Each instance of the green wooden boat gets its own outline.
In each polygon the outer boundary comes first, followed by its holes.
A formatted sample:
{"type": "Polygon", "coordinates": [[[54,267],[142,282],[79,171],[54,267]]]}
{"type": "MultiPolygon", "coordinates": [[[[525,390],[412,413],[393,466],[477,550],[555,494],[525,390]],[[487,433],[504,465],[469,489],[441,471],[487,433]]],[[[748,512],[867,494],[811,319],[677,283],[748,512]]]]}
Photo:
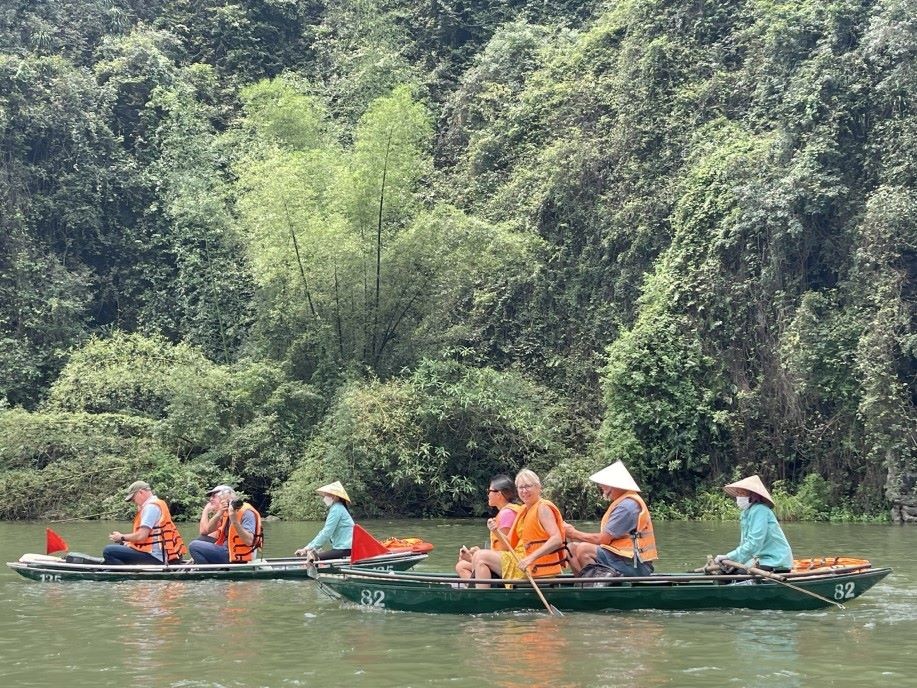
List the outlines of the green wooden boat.
{"type": "MultiPolygon", "coordinates": [[[[224,580],[305,579],[314,578],[316,571],[332,572],[351,564],[349,558],[319,561],[312,565],[302,557],[263,559],[246,563],[226,565],[204,565],[185,563],[167,566],[130,565],[114,566],[97,563],[83,563],[90,558],[83,555],[72,556],[73,561],[68,561],[64,558],[37,554],[25,554],[16,562],[7,562],[7,566],[26,578],[40,582],[158,580],[224,580]]],[[[406,552],[384,554],[367,558],[354,565],[354,570],[405,571],[427,558],[427,554],[406,552]]]]}
{"type": "MultiPolygon", "coordinates": [[[[550,579],[537,579],[538,585],[548,602],[562,611],[623,611],[647,609],[676,610],[694,610],[720,608],[738,608],[788,610],[809,610],[849,601],[858,597],[890,573],[890,568],[852,567],[785,575],[785,582],[827,599],[822,600],[778,582],[750,575],[661,574],[638,578],[575,578],[566,576],[550,579]]],[[[320,589],[331,597],[369,608],[430,613],[482,614],[523,610],[544,610],[542,602],[527,581],[499,581],[491,588],[460,587],[462,581],[453,575],[361,571],[354,568],[341,568],[335,573],[319,573],[318,578],[320,589]]]]}

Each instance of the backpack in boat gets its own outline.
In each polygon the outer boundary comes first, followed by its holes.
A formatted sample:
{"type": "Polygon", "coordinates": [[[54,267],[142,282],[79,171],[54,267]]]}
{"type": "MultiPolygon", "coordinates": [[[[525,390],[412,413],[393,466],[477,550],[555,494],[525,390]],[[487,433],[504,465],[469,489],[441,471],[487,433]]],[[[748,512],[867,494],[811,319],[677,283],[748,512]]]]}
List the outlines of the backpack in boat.
{"type": "Polygon", "coordinates": [[[65,560],[67,563],[84,564],[104,564],[104,558],[89,555],[76,552],[72,552],[66,555],[65,560]]]}
{"type": "Polygon", "coordinates": [[[580,578],[588,578],[597,579],[593,582],[583,582],[579,585],[584,588],[591,587],[607,587],[610,583],[601,581],[603,579],[621,577],[621,572],[607,565],[596,562],[587,565],[581,570],[577,577],[580,578]]]}

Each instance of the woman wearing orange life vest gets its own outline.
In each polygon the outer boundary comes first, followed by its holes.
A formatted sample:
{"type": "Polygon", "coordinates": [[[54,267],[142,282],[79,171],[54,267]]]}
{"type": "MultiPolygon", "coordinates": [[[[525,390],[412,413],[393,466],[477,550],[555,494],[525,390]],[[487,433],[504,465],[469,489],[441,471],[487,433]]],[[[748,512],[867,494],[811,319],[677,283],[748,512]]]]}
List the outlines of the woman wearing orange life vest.
{"type": "Polygon", "coordinates": [[[189,548],[195,563],[208,564],[244,563],[256,557],[262,544],[261,516],[252,505],[238,500],[235,491],[230,488],[218,492],[219,508],[212,515],[210,522],[201,526],[201,530],[208,532],[218,531],[217,540],[212,543],[200,540],[192,541],[189,548]]]}
{"type": "MultiPolygon", "coordinates": [[[[497,510],[496,520],[498,529],[508,538],[512,526],[518,513],[523,508],[518,502],[518,496],[514,482],[509,476],[501,474],[493,477],[489,483],[488,496],[488,506],[497,510]]],[[[455,566],[455,570],[461,578],[472,578],[474,570],[472,564],[473,554],[481,549],[477,547],[467,548],[464,544],[459,551],[459,559],[455,566]]],[[[499,551],[506,549],[494,531],[490,532],[490,549],[499,551]]]]}
{"type": "Polygon", "coordinates": [[[114,544],[106,546],[103,550],[104,563],[114,565],[133,565],[137,564],[158,565],[179,560],[186,550],[182,539],[173,521],[168,507],[165,502],[154,495],[149,484],[144,481],[134,481],[127,490],[125,501],[133,501],[138,508],[134,519],[132,532],[128,533],[113,531],[108,537],[114,544]]]}
{"type": "MultiPolygon", "coordinates": [[[[523,469],[516,476],[515,484],[523,505],[510,532],[509,542],[519,560],[518,566],[513,553],[490,550],[477,550],[472,559],[475,579],[490,578],[495,574],[504,579],[523,579],[527,570],[533,577],[548,577],[560,574],[566,563],[566,553],[562,516],[555,505],[541,496],[542,487],[539,476],[529,469],[523,469]]],[[[488,528],[494,531],[498,525],[496,519],[489,519],[488,528]]],[[[480,584],[476,587],[489,587],[489,584],[480,584]]]]}
{"type": "Polygon", "coordinates": [[[566,536],[571,542],[571,567],[577,575],[587,564],[598,563],[613,569],[625,576],[647,576],[653,573],[652,561],[658,559],[653,528],[648,508],[639,494],[640,489],[620,460],[590,476],[590,480],[599,484],[603,497],[611,502],[602,520],[599,533],[585,533],[566,523],[564,528],[566,536]]]}

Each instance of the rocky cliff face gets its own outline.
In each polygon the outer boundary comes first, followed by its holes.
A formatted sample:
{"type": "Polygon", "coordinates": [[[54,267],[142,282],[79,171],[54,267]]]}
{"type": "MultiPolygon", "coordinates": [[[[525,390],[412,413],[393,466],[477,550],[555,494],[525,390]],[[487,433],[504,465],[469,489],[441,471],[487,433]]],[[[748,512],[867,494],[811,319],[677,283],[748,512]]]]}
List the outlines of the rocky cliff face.
{"type": "Polygon", "coordinates": [[[892,504],[891,517],[893,523],[906,524],[917,524],[917,470],[894,467],[890,469],[886,492],[889,500],[892,504]]]}

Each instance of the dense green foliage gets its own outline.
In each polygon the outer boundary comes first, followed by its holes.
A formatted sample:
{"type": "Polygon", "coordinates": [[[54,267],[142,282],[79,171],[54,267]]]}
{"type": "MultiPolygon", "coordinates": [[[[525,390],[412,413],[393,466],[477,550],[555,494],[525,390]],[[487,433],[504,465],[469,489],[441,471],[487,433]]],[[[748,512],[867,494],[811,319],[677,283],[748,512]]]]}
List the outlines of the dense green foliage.
{"type": "Polygon", "coordinates": [[[486,1],[201,0],[44,0],[0,9],[0,517],[24,518],[124,510],[114,494],[136,476],[154,479],[179,513],[194,513],[210,481],[233,480],[263,508],[291,518],[318,514],[312,491],[322,480],[344,480],[362,514],[479,515],[489,474],[533,466],[567,514],[593,516],[601,505],[587,475],[616,458],[624,460],[662,516],[734,517],[718,485],[756,471],[771,485],[786,518],[917,517],[917,0],[743,0],[486,1]]]}

